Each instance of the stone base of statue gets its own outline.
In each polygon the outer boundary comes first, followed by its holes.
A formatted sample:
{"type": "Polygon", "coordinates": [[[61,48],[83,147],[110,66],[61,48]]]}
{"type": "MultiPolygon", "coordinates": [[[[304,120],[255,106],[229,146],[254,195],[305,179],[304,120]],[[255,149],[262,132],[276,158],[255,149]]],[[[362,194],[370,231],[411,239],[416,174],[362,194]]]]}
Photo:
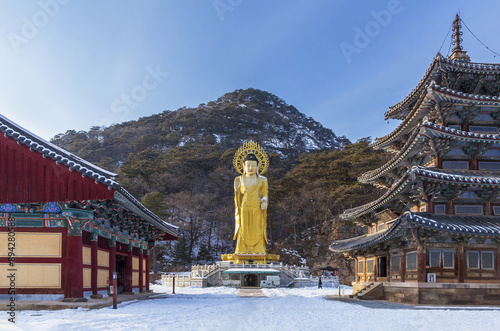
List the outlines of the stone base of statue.
{"type": "Polygon", "coordinates": [[[255,254],[257,253],[249,254],[238,254],[235,253],[231,254],[221,254],[222,261],[230,261],[234,264],[266,264],[270,262],[279,262],[280,255],[270,254],[255,254]]]}

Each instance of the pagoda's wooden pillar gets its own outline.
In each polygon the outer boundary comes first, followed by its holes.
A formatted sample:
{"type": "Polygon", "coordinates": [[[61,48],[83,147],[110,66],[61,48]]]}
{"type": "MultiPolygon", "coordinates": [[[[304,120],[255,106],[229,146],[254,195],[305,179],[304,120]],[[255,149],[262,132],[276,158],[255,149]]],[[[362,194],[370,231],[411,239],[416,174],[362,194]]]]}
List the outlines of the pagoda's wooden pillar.
{"type": "Polygon", "coordinates": [[[127,245],[127,256],[125,260],[125,273],[123,278],[124,292],[132,292],[132,274],[133,276],[132,269],[133,266],[132,262],[133,258],[132,249],[133,249],[131,245],[127,245]]]}
{"type": "Polygon", "coordinates": [[[150,289],[149,285],[150,283],[150,260],[149,251],[147,251],[146,262],[146,271],[145,269],[146,275],[146,291],[149,291],[150,289]]]}
{"type": "Polygon", "coordinates": [[[485,215],[487,216],[491,216],[491,202],[490,200],[486,200],[485,205],[485,215]]]}
{"type": "Polygon", "coordinates": [[[358,265],[359,261],[356,257],[355,262],[355,282],[359,282],[359,275],[358,277],[359,270],[358,265]]]}
{"type": "Polygon", "coordinates": [[[400,272],[401,282],[405,282],[406,266],[406,253],[407,252],[403,251],[401,253],[401,261],[400,272]]]}
{"type": "Polygon", "coordinates": [[[417,282],[425,282],[426,280],[426,254],[425,249],[419,249],[417,252],[417,282]]]}
{"type": "Polygon", "coordinates": [[[440,169],[442,169],[442,157],[438,157],[440,156],[436,157],[435,161],[434,166],[440,169]]]}
{"type": "Polygon", "coordinates": [[[387,275],[386,281],[389,282],[390,282],[391,278],[390,269],[391,271],[390,266],[390,253],[388,252],[386,256],[386,277],[387,275]]]}
{"type": "Polygon", "coordinates": [[[468,169],[473,170],[478,170],[478,166],[477,155],[473,155],[472,154],[470,164],[470,168],[468,169]]]}
{"type": "Polygon", "coordinates": [[[431,199],[429,199],[425,202],[427,202],[427,212],[432,213],[434,213],[434,208],[433,203],[431,199]]]}
{"type": "Polygon", "coordinates": [[[83,248],[82,236],[81,235],[68,235],[66,241],[66,245],[65,274],[65,298],[83,298],[83,256],[82,252],[83,248]]]}
{"type": "Polygon", "coordinates": [[[367,260],[365,256],[364,261],[364,267],[363,282],[367,282],[367,260]]]}
{"type": "Polygon", "coordinates": [[[460,240],[458,244],[457,253],[457,276],[459,284],[464,282],[465,270],[466,266],[465,255],[464,244],[463,240],[460,240]]]}
{"type": "Polygon", "coordinates": [[[461,125],[462,132],[463,131],[469,131],[469,126],[467,122],[465,121],[463,121],[461,125]]]}
{"type": "Polygon", "coordinates": [[[139,289],[140,293],[142,293],[144,288],[143,284],[144,280],[143,273],[143,264],[144,258],[143,253],[141,248],[139,251],[139,289]]]}
{"type": "Polygon", "coordinates": [[[113,273],[116,272],[116,241],[114,241],[110,240],[109,246],[110,250],[109,255],[109,274],[108,278],[109,286],[112,286],[113,278],[113,273]]]}
{"type": "Polygon", "coordinates": [[[447,210],[446,214],[452,215],[454,214],[453,201],[452,199],[448,199],[447,204],[447,210]]]}
{"type": "Polygon", "coordinates": [[[91,283],[92,293],[93,295],[97,295],[97,285],[98,263],[98,236],[93,234],[92,233],[91,250],[91,283]]]}

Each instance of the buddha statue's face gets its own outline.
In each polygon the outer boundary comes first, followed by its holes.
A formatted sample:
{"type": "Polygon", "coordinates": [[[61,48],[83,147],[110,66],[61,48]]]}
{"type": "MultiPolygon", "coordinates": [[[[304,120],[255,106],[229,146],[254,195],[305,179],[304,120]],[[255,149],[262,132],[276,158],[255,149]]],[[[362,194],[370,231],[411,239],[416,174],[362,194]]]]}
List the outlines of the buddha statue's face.
{"type": "Polygon", "coordinates": [[[257,161],[255,161],[247,160],[246,162],[245,160],[244,167],[245,175],[249,176],[253,176],[257,174],[258,172],[258,165],[257,161]]]}

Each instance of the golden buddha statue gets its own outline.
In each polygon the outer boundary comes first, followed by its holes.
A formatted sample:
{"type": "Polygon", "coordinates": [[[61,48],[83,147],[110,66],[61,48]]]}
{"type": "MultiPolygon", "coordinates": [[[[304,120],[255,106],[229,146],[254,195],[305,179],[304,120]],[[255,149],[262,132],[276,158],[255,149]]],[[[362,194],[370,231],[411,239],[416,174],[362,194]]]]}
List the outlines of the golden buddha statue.
{"type": "Polygon", "coordinates": [[[235,263],[250,262],[254,261],[257,262],[278,261],[280,256],[266,254],[267,234],[268,183],[267,178],[261,175],[268,169],[269,164],[269,160],[265,151],[256,143],[251,140],[247,142],[237,151],[233,160],[234,168],[242,175],[235,178],[234,182],[235,202],[235,231],[233,239],[237,241],[235,252],[234,254],[223,254],[221,258],[225,261],[232,261],[235,263]]]}
{"type": "Polygon", "coordinates": [[[259,168],[258,166],[259,162],[255,154],[249,152],[244,160],[244,171],[243,175],[236,177],[234,182],[235,202],[235,232],[233,240],[237,240],[235,254],[265,254],[267,241],[267,217],[268,195],[268,183],[267,178],[258,173],[259,168]]]}

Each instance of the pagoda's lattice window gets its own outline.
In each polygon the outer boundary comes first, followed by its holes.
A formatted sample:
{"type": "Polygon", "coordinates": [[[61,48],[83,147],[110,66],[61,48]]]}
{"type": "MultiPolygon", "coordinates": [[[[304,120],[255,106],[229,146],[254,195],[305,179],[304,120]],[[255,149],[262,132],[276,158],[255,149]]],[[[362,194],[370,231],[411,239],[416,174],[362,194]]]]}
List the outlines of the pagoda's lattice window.
{"type": "Polygon", "coordinates": [[[481,252],[481,269],[494,269],[494,252],[490,251],[485,251],[481,252]]]}
{"type": "Polygon", "coordinates": [[[374,273],[374,259],[370,259],[366,261],[367,271],[367,273],[371,274],[374,273]]]}
{"type": "Polygon", "coordinates": [[[358,260],[358,274],[363,274],[364,272],[364,260],[358,260]]]}
{"type": "Polygon", "coordinates": [[[494,269],[495,256],[493,251],[467,251],[467,265],[469,269],[479,269],[490,270],[494,269]]]}
{"type": "Polygon", "coordinates": [[[446,160],[448,161],[443,161],[442,164],[443,169],[452,169],[465,170],[469,169],[469,162],[467,161],[452,161],[446,160]]]}
{"type": "Polygon", "coordinates": [[[493,206],[493,211],[494,215],[500,215],[500,206],[493,206]]]}
{"type": "Polygon", "coordinates": [[[455,255],[454,251],[450,250],[430,250],[429,253],[429,266],[431,267],[444,268],[448,268],[452,269],[455,267],[454,263],[455,259],[455,255]]]}
{"type": "Polygon", "coordinates": [[[410,271],[411,270],[417,270],[417,252],[415,251],[413,251],[406,254],[406,269],[410,271]]]}
{"type": "Polygon", "coordinates": [[[395,255],[391,255],[390,262],[390,266],[391,272],[400,272],[401,268],[401,255],[399,254],[395,255]]]}
{"type": "Polygon", "coordinates": [[[500,170],[500,162],[488,162],[480,161],[482,162],[478,162],[478,166],[479,170],[500,170]]]}
{"type": "Polygon", "coordinates": [[[434,213],[437,214],[446,214],[446,207],[448,207],[444,204],[438,204],[434,205],[434,213]]]}
{"type": "Polygon", "coordinates": [[[455,214],[475,215],[483,215],[483,206],[481,205],[455,205],[455,214]]]}

